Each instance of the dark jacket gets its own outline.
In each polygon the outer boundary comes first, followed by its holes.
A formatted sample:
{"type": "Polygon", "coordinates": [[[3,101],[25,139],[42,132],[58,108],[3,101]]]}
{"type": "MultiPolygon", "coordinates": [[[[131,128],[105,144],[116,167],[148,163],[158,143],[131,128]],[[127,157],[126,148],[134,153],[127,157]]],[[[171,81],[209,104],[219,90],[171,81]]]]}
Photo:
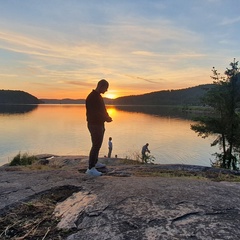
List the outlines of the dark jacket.
{"type": "Polygon", "coordinates": [[[94,90],[87,96],[86,101],[86,110],[87,122],[90,124],[95,124],[100,125],[104,123],[109,116],[106,110],[105,104],[101,95],[101,94],[94,90]]]}

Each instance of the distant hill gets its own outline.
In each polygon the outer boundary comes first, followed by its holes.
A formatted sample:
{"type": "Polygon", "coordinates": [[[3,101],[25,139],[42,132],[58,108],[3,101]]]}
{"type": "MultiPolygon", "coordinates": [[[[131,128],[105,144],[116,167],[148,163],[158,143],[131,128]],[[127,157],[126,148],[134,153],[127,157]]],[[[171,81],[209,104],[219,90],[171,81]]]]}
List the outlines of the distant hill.
{"type": "Polygon", "coordinates": [[[0,90],[0,104],[38,104],[42,102],[39,99],[32,95],[26,92],[18,90],[0,90]]]}
{"type": "Polygon", "coordinates": [[[174,90],[169,90],[159,91],[138,95],[122,97],[117,98],[113,100],[107,100],[108,103],[111,103],[117,105],[200,105],[201,103],[201,98],[205,95],[206,91],[213,87],[213,84],[204,84],[206,85],[201,85],[184,89],[174,90]]]}
{"type": "Polygon", "coordinates": [[[83,99],[71,99],[67,98],[65,99],[41,99],[42,102],[46,104],[84,104],[85,102],[85,100],[83,99]]]}
{"type": "MultiPolygon", "coordinates": [[[[166,90],[153,92],[140,95],[136,95],[120,97],[115,99],[104,98],[105,104],[120,105],[201,105],[201,99],[208,89],[212,88],[214,84],[204,84],[206,85],[201,85],[184,89],[174,90],[166,90]]],[[[84,104],[86,99],[70,99],[40,99],[43,103],[50,104],[84,104]]]]}

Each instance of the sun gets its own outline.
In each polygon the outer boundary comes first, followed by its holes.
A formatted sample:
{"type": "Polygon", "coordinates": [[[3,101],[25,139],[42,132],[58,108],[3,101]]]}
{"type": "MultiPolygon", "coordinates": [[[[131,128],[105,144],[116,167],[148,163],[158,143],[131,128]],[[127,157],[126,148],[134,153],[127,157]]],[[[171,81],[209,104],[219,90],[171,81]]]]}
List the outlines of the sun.
{"type": "Polygon", "coordinates": [[[107,93],[106,92],[105,97],[111,99],[115,99],[117,97],[116,94],[111,93],[107,93]]]}

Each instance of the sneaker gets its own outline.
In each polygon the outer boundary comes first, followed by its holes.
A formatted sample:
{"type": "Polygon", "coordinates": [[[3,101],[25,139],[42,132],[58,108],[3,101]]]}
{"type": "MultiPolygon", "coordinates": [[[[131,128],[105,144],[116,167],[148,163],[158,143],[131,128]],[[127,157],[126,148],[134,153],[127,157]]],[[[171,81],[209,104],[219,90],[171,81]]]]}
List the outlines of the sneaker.
{"type": "Polygon", "coordinates": [[[106,165],[101,163],[96,163],[95,168],[102,168],[106,167],[106,165]]]}
{"type": "Polygon", "coordinates": [[[86,173],[87,175],[96,176],[100,176],[103,174],[101,172],[97,171],[95,167],[94,167],[90,169],[87,169],[86,173]]]}

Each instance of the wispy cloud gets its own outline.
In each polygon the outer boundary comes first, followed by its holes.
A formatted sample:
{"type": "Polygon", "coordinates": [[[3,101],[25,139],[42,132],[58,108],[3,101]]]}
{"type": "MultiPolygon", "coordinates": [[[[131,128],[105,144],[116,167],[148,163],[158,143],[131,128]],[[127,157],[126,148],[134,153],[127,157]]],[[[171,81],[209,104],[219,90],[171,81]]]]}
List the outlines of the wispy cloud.
{"type": "Polygon", "coordinates": [[[205,0],[200,3],[192,1],[149,1],[145,0],[137,1],[103,1],[100,6],[96,1],[67,1],[59,0],[57,6],[55,1],[50,1],[47,5],[41,2],[37,6],[30,1],[24,2],[24,8],[19,8],[20,3],[16,3],[16,8],[12,9],[12,4],[6,1],[0,11],[0,51],[3,56],[0,60],[2,80],[0,82],[2,86],[32,86],[36,86],[35,92],[51,92],[54,88],[63,94],[65,89],[67,93],[81,91],[94,87],[98,79],[106,78],[111,80],[111,86],[129,93],[136,91],[143,92],[167,88],[178,88],[212,81],[209,77],[211,66],[223,65],[232,57],[238,56],[240,52],[236,47],[240,37],[237,24],[240,20],[237,7],[220,0],[205,0]],[[227,5],[229,12],[225,11],[227,5]]]}
{"type": "Polygon", "coordinates": [[[5,78],[9,78],[16,77],[19,75],[15,74],[4,74],[0,73],[0,77],[5,78]]]}
{"type": "Polygon", "coordinates": [[[137,76],[131,75],[127,75],[125,76],[131,79],[139,80],[144,81],[148,83],[156,84],[159,83],[159,79],[161,81],[165,79],[158,78],[156,79],[150,79],[137,76]]]}
{"type": "Polygon", "coordinates": [[[156,53],[147,51],[135,51],[131,53],[133,54],[143,56],[150,56],[151,57],[158,56],[156,53]]]}

